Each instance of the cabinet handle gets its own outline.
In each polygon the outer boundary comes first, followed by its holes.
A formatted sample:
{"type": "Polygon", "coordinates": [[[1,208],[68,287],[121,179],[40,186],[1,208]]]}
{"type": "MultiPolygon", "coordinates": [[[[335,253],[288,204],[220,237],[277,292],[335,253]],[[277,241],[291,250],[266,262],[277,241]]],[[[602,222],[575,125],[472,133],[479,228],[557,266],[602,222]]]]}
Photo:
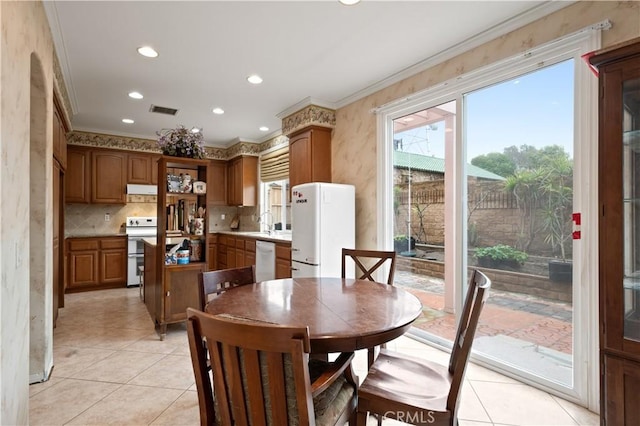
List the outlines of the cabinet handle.
{"type": "Polygon", "coordinates": [[[170,295],[170,291],[167,291],[166,294],[167,297],[171,296],[170,295]]]}

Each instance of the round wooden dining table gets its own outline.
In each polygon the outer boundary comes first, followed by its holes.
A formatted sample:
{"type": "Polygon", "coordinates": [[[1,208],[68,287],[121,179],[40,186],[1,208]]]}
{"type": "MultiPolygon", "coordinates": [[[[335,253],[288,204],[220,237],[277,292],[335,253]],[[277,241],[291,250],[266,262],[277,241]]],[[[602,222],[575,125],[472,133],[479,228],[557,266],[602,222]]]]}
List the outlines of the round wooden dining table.
{"type": "Polygon", "coordinates": [[[376,346],[394,339],[405,333],[422,312],[421,302],[412,294],[397,287],[365,280],[334,278],[290,278],[272,280],[241,286],[228,290],[209,302],[205,311],[215,315],[224,314],[241,319],[295,326],[308,326],[310,333],[311,353],[347,352],[376,346]]]}

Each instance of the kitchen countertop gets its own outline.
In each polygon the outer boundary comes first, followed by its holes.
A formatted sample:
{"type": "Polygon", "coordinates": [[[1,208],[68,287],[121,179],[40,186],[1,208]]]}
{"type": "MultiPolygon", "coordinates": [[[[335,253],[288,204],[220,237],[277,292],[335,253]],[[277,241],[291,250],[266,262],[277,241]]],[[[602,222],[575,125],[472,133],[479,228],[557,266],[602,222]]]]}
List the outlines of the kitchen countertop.
{"type": "Polygon", "coordinates": [[[211,234],[222,234],[234,236],[238,236],[252,238],[259,240],[277,242],[291,242],[291,232],[289,231],[282,233],[280,231],[276,231],[269,234],[267,232],[251,231],[218,231],[211,234]]]}
{"type": "Polygon", "coordinates": [[[65,238],[96,238],[115,237],[124,237],[128,236],[124,233],[108,233],[106,234],[73,234],[65,235],[65,238]]]}
{"type": "MultiPolygon", "coordinates": [[[[252,238],[259,240],[277,242],[291,242],[291,233],[279,234],[269,234],[265,232],[259,232],[255,231],[251,232],[235,231],[220,231],[209,234],[222,234],[234,236],[238,236],[252,238]]],[[[167,244],[179,244],[182,240],[190,238],[187,236],[182,237],[175,237],[169,238],[167,244]]],[[[146,243],[153,246],[157,245],[157,239],[154,237],[149,237],[141,239],[146,243]]]]}

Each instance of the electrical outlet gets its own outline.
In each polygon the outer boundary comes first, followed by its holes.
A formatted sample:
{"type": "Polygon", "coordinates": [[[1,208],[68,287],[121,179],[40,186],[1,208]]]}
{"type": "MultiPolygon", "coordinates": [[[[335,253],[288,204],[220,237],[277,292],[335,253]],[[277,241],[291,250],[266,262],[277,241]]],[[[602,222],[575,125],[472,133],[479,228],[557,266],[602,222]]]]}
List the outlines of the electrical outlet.
{"type": "Polygon", "coordinates": [[[105,213],[104,218],[105,222],[109,222],[110,220],[110,213],[105,213]]]}
{"type": "Polygon", "coordinates": [[[225,220],[226,215],[225,214],[221,214],[221,220],[225,220]]]}

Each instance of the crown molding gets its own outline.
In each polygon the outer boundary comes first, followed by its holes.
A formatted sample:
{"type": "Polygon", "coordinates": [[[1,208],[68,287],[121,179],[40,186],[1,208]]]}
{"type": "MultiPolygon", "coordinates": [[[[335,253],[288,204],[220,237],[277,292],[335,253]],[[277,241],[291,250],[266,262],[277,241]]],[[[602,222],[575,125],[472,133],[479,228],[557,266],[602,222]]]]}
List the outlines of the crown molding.
{"type": "Polygon", "coordinates": [[[309,106],[314,105],[326,109],[335,110],[337,106],[333,103],[324,101],[314,98],[310,97],[306,97],[297,103],[293,105],[281,112],[275,115],[276,117],[282,120],[309,106]]]}

